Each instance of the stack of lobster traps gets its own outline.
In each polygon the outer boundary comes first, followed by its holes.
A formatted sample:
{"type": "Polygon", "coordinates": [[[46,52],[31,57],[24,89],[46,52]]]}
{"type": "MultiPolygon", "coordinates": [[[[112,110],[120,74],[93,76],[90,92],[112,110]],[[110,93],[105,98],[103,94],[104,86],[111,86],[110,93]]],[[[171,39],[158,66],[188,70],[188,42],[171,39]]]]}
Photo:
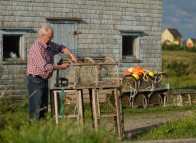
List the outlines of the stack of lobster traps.
{"type": "Polygon", "coordinates": [[[56,116],[58,114],[57,120],[63,116],[68,115],[71,117],[70,113],[72,113],[77,116],[72,116],[73,117],[77,117],[80,122],[84,123],[86,118],[84,112],[84,107],[87,102],[90,104],[91,109],[90,111],[92,115],[92,124],[95,129],[98,130],[100,126],[104,127],[109,131],[117,131],[120,137],[122,135],[121,118],[121,107],[119,101],[119,93],[120,82],[119,77],[118,64],[113,58],[108,56],[98,57],[92,57],[88,56],[79,58],[78,62],[74,63],[68,58],[62,58],[59,62],[59,64],[66,63],[70,65],[68,69],[62,70],[57,71],[56,77],[56,81],[55,86],[57,88],[52,90],[54,95],[58,96],[58,100],[56,100],[56,104],[59,103],[55,112],[54,110],[56,116]],[[64,92],[57,91],[57,89],[63,89],[64,92]],[[86,97],[90,100],[85,102],[84,99],[86,97]],[[71,99],[75,99],[76,102],[73,101],[73,105],[71,99]],[[76,95],[70,95],[70,93],[74,94],[76,95]],[[68,111],[68,109],[72,110],[74,111],[68,111]],[[70,100],[68,103],[68,98],[70,100]],[[66,91],[70,91],[69,93],[66,91]],[[75,107],[71,106],[75,105],[75,107]],[[74,90],[74,92],[71,91],[74,90]]]}
{"type": "Polygon", "coordinates": [[[122,105],[123,107],[140,108],[151,106],[158,106],[163,105],[163,101],[165,92],[169,90],[169,84],[168,77],[165,73],[161,72],[150,72],[146,70],[147,71],[143,71],[143,73],[139,75],[136,75],[133,73],[128,74],[123,77],[121,85],[121,93],[122,105]]]}

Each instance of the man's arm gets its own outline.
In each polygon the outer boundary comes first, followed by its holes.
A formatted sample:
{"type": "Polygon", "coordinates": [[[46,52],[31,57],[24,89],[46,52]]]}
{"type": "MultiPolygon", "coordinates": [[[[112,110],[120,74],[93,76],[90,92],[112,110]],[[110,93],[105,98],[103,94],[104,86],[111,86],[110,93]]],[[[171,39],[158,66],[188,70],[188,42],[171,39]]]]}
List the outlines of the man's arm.
{"type": "Polygon", "coordinates": [[[69,55],[72,61],[76,63],[78,59],[77,58],[69,49],[65,47],[63,50],[63,53],[69,55]]]}
{"type": "Polygon", "coordinates": [[[68,63],[64,63],[60,65],[55,65],[53,69],[54,70],[64,70],[68,68],[69,66],[69,64],[68,63]]]}

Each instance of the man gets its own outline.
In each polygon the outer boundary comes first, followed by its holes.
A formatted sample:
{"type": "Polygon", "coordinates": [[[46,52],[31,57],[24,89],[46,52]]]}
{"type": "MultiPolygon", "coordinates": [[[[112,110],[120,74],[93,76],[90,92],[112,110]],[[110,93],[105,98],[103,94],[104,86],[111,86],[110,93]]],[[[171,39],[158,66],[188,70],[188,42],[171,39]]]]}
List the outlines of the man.
{"type": "Polygon", "coordinates": [[[68,68],[70,66],[67,64],[57,65],[53,65],[54,63],[54,56],[59,53],[62,52],[65,54],[69,55],[73,62],[77,62],[77,58],[69,49],[62,45],[57,44],[51,41],[53,37],[53,31],[52,27],[46,26],[42,26],[39,31],[39,37],[32,45],[29,51],[27,63],[27,86],[29,93],[29,116],[30,120],[34,117],[38,122],[42,117],[43,119],[44,115],[48,110],[48,79],[51,77],[54,70],[64,70],[68,68]]]}

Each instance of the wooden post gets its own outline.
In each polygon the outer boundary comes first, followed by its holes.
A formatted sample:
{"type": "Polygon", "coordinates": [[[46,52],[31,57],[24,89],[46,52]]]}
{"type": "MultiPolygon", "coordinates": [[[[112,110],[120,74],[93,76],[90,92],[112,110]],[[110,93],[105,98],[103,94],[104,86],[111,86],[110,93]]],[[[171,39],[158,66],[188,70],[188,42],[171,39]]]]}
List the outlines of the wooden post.
{"type": "Polygon", "coordinates": [[[58,123],[58,106],[57,95],[57,91],[53,91],[54,95],[54,101],[55,115],[55,121],[57,125],[58,123]]]}
{"type": "Polygon", "coordinates": [[[91,112],[92,126],[94,129],[94,119],[93,110],[93,106],[92,93],[93,92],[92,89],[89,89],[89,94],[90,104],[91,112]]]}
{"type": "Polygon", "coordinates": [[[77,89],[77,94],[78,92],[79,91],[79,95],[78,96],[76,95],[77,96],[78,104],[78,123],[82,125],[84,125],[84,117],[83,104],[83,94],[82,90],[78,90],[77,89]]]}
{"type": "Polygon", "coordinates": [[[98,125],[98,119],[97,116],[98,118],[97,107],[97,103],[98,105],[97,100],[97,96],[96,98],[97,94],[97,89],[92,89],[93,92],[92,93],[93,109],[93,115],[94,123],[95,131],[98,131],[99,126],[98,125]]]}
{"type": "Polygon", "coordinates": [[[189,103],[191,105],[192,105],[191,98],[190,94],[186,94],[188,95],[189,103]]]}
{"type": "Polygon", "coordinates": [[[115,101],[116,110],[117,122],[117,128],[120,139],[121,138],[123,133],[122,132],[121,116],[121,108],[119,107],[121,107],[119,103],[118,88],[113,89],[116,91],[114,91],[115,101]]]}

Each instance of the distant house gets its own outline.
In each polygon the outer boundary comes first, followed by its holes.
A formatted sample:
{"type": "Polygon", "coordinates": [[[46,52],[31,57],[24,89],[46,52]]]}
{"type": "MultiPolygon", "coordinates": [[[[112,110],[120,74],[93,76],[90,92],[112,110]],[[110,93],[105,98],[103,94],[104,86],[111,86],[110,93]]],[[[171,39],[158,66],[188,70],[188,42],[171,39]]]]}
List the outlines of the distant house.
{"type": "Polygon", "coordinates": [[[186,46],[189,47],[196,47],[196,39],[194,38],[188,38],[186,42],[186,46]]]}
{"type": "Polygon", "coordinates": [[[183,41],[183,37],[180,32],[176,29],[172,28],[167,28],[163,31],[162,36],[162,44],[166,44],[167,45],[171,44],[178,45],[182,45],[183,41]]]}

